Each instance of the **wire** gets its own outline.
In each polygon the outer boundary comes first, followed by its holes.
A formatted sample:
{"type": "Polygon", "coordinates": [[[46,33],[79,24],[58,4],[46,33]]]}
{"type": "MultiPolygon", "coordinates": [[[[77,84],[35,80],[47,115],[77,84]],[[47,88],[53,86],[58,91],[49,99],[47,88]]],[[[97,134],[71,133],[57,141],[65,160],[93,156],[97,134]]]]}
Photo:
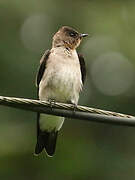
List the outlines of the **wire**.
{"type": "Polygon", "coordinates": [[[74,105],[70,104],[61,103],[55,102],[50,104],[50,102],[46,101],[35,100],[31,99],[26,99],[22,98],[10,97],[0,96],[0,105],[2,105],[17,108],[30,111],[49,114],[60,116],[77,119],[85,120],[95,122],[105,123],[109,124],[120,125],[131,126],[135,126],[135,117],[130,115],[108,111],[82,106],[79,105],[75,107],[74,105]]]}

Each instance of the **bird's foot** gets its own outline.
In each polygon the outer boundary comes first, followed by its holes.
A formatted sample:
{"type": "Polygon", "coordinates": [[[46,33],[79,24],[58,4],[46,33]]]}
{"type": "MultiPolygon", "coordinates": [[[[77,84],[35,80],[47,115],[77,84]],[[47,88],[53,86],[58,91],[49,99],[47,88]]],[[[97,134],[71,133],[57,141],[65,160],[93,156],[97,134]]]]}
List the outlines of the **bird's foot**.
{"type": "Polygon", "coordinates": [[[73,103],[72,102],[73,108],[74,113],[77,109],[77,104],[73,103]]]}
{"type": "Polygon", "coordinates": [[[70,100],[72,101],[70,101],[66,103],[72,104],[73,108],[73,112],[75,112],[77,109],[77,105],[78,104],[74,103],[74,101],[70,100]]]}
{"type": "Polygon", "coordinates": [[[51,99],[49,99],[49,101],[51,109],[53,109],[53,105],[55,105],[55,100],[51,99]]]}

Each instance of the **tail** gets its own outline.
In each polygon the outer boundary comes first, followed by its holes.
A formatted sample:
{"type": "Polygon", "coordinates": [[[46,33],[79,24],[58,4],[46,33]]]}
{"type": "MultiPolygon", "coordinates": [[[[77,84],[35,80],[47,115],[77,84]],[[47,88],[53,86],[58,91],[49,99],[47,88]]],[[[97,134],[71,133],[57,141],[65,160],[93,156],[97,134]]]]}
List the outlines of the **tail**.
{"type": "Polygon", "coordinates": [[[35,155],[41,154],[40,153],[43,151],[44,147],[46,151],[48,156],[53,156],[55,152],[56,143],[58,132],[59,131],[46,132],[45,130],[44,132],[40,130],[39,123],[39,118],[40,114],[38,112],[37,125],[37,143],[35,149],[35,155]]]}
{"type": "Polygon", "coordinates": [[[44,132],[40,134],[39,135],[37,141],[37,143],[35,149],[35,154],[37,155],[39,154],[43,151],[44,147],[46,151],[48,155],[49,156],[53,156],[55,152],[56,143],[58,132],[58,131],[56,132],[52,131],[54,132],[51,132],[47,133],[49,132],[44,132]]]}

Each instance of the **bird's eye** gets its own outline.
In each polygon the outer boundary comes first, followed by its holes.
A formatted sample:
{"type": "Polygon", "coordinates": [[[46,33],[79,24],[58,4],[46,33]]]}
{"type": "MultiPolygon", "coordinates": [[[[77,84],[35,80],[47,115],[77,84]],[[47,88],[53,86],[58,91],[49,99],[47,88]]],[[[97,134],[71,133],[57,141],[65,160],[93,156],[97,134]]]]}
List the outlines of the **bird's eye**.
{"type": "Polygon", "coordinates": [[[72,37],[76,37],[77,33],[73,32],[71,32],[68,34],[72,37]]]}

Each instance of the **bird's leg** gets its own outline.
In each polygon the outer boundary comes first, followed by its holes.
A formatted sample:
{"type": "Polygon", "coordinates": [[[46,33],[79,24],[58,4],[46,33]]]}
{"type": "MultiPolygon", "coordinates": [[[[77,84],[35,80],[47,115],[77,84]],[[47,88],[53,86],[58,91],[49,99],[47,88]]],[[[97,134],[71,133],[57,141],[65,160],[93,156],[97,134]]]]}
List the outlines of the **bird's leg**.
{"type": "Polygon", "coordinates": [[[77,104],[73,103],[72,102],[73,108],[74,113],[77,109],[77,104]]]}
{"type": "Polygon", "coordinates": [[[73,101],[68,102],[73,105],[73,111],[75,112],[77,109],[77,104],[73,101]]]}
{"type": "Polygon", "coordinates": [[[53,105],[55,105],[55,100],[54,99],[50,99],[48,100],[50,104],[51,110],[53,109],[53,105]]]}

